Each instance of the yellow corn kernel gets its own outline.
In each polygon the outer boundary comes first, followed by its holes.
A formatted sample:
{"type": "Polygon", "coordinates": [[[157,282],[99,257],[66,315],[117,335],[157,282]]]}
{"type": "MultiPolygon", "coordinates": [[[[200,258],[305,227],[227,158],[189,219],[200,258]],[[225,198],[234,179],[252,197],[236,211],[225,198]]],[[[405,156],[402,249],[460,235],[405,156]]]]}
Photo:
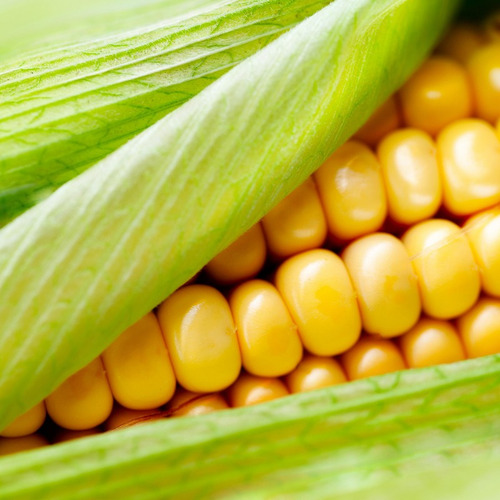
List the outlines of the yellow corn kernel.
{"type": "Polygon", "coordinates": [[[70,441],[99,434],[100,432],[96,427],[91,429],[81,430],[72,430],[62,429],[58,432],[57,432],[53,441],[54,443],[58,443],[70,441]]]}
{"type": "Polygon", "coordinates": [[[398,223],[411,224],[424,220],[433,216],[441,205],[442,197],[442,189],[435,146],[430,136],[424,132],[414,129],[401,129],[386,136],[379,145],[378,154],[387,193],[390,217],[398,223]]]}
{"type": "Polygon", "coordinates": [[[457,326],[464,345],[467,356],[473,358],[493,354],[500,353],[500,301],[485,297],[480,299],[474,307],[468,311],[457,320],[457,326]]]}
{"type": "Polygon", "coordinates": [[[169,405],[169,409],[172,417],[201,415],[229,408],[228,404],[220,393],[202,394],[190,392],[190,391],[181,390],[176,392],[176,393],[169,405]]]}
{"type": "Polygon", "coordinates": [[[43,447],[49,445],[47,439],[42,436],[38,434],[32,434],[27,436],[12,438],[0,438],[0,456],[3,456],[25,451],[43,447]]]}
{"type": "Polygon", "coordinates": [[[485,43],[486,41],[479,28],[471,24],[460,23],[452,27],[437,49],[438,53],[456,60],[464,65],[471,55],[485,43]]]}
{"type": "Polygon", "coordinates": [[[148,409],[155,408],[164,404],[171,398],[175,390],[176,381],[160,327],[154,313],[149,313],[121,334],[102,354],[102,360],[107,373],[109,383],[115,400],[125,407],[132,409],[148,409]]]}
{"type": "Polygon", "coordinates": [[[204,285],[191,285],[179,289],[163,302],[158,311],[158,317],[165,339],[177,380],[185,389],[197,392],[215,392],[226,388],[236,379],[241,368],[241,358],[233,320],[229,306],[223,295],[214,288],[204,285]]]}
{"type": "Polygon", "coordinates": [[[327,226],[322,206],[313,180],[309,177],[305,182],[291,193],[267,214],[261,221],[269,250],[273,255],[279,258],[285,258],[307,250],[320,247],[324,242],[327,232],[327,226]]]}
{"type": "Polygon", "coordinates": [[[291,257],[280,266],[276,274],[275,283],[286,304],[297,327],[304,347],[313,354],[326,356],[340,353],[351,347],[359,337],[361,329],[361,321],[353,287],[345,267],[340,258],[332,252],[322,249],[316,249],[291,257]]]}
{"type": "Polygon", "coordinates": [[[330,233],[336,239],[346,241],[378,230],[384,222],[387,212],[386,196],[380,166],[376,157],[368,147],[358,141],[348,141],[333,153],[314,175],[325,213],[330,233]]]}
{"type": "Polygon", "coordinates": [[[472,93],[466,71],[457,61],[441,56],[435,56],[430,58],[419,68],[399,91],[404,119],[408,126],[420,129],[432,135],[436,135],[440,130],[453,121],[471,116],[472,112],[472,93]]]}
{"type": "Polygon", "coordinates": [[[459,120],[445,128],[437,139],[438,161],[442,174],[444,194],[444,205],[451,212],[457,215],[468,215],[492,206],[500,202],[500,148],[500,141],[491,125],[481,120],[475,119],[459,120]]]}
{"type": "Polygon", "coordinates": [[[472,54],[467,63],[467,69],[471,79],[477,111],[477,116],[492,123],[500,118],[500,42],[488,44],[478,49],[472,54]]]}
{"type": "Polygon", "coordinates": [[[274,378],[263,378],[243,373],[233,385],[227,391],[229,403],[231,407],[237,407],[248,406],[262,403],[286,396],[289,392],[284,384],[280,379],[274,378]]]}
{"type": "Polygon", "coordinates": [[[485,292],[496,297],[500,297],[500,207],[495,208],[478,214],[470,218],[464,226],[464,230],[473,251],[475,261],[479,268],[481,279],[482,287],[485,292]]]}
{"type": "Polygon", "coordinates": [[[399,344],[406,362],[409,368],[417,368],[429,366],[433,366],[458,361],[465,359],[465,353],[456,329],[450,322],[446,321],[427,318],[423,318],[408,332],[403,335],[399,340],[399,344]]]}
{"type": "Polygon", "coordinates": [[[266,258],[266,244],[261,224],[257,223],[242,235],[228,247],[217,255],[206,265],[205,269],[208,275],[215,281],[220,284],[232,284],[253,277],[259,273],[263,266],[266,258]]]}
{"type": "Polygon", "coordinates": [[[354,347],[341,356],[341,362],[347,374],[348,380],[355,380],[383,374],[405,369],[406,367],[402,356],[399,350],[392,341],[384,339],[379,339],[363,337],[354,347]]]}
{"type": "Polygon", "coordinates": [[[266,377],[274,377],[283,375],[293,370],[299,362],[302,356],[302,345],[295,325],[286,306],[276,288],[268,282],[260,280],[252,280],[240,285],[231,294],[229,303],[235,321],[239,344],[241,351],[243,367],[251,374],[266,377]]]}
{"type": "Polygon", "coordinates": [[[396,98],[394,95],[389,98],[375,111],[364,125],[356,133],[353,137],[371,146],[375,146],[383,137],[400,126],[401,122],[400,113],[396,98]]]}
{"type": "Polygon", "coordinates": [[[0,436],[12,438],[26,436],[35,433],[44,423],[46,416],[46,408],[44,402],[42,401],[14,420],[10,425],[0,432],[0,436]]]}
{"type": "Polygon", "coordinates": [[[462,314],[474,304],[480,294],[480,281],[479,272],[469,242],[458,226],[451,221],[439,219],[434,219],[419,223],[411,228],[403,235],[402,240],[412,258],[412,263],[418,278],[424,312],[432,317],[440,319],[450,319],[462,314]]]}
{"type": "Polygon", "coordinates": [[[165,418],[165,412],[158,409],[138,410],[132,410],[116,404],[115,405],[111,414],[105,423],[105,429],[106,431],[118,429],[149,422],[163,418],[165,418]]]}
{"type": "Polygon", "coordinates": [[[333,358],[327,357],[322,357],[311,355],[306,355],[296,368],[296,369],[286,376],[285,380],[290,392],[295,393],[308,391],[339,384],[346,382],[346,377],[338,361],[333,358]]]}
{"type": "Polygon", "coordinates": [[[363,327],[369,333],[378,334],[384,337],[391,337],[402,334],[414,325],[418,319],[421,307],[417,282],[409,257],[403,244],[394,236],[383,233],[376,233],[359,239],[352,243],[344,250],[342,257],[354,284],[361,313],[363,327]]]}
{"type": "Polygon", "coordinates": [[[112,411],[113,399],[101,360],[97,358],[63,382],[45,401],[48,414],[56,424],[70,430],[83,430],[92,428],[104,422],[112,411]]]}

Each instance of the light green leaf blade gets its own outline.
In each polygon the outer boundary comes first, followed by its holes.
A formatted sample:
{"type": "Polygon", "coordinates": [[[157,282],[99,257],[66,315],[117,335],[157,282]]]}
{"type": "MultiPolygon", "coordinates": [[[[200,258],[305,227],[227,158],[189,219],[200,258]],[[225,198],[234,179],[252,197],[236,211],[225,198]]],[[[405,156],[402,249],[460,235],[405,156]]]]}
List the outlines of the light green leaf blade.
{"type": "Polygon", "coordinates": [[[53,190],[117,148],[195,95],[239,62],[256,52],[291,27],[328,4],[329,0],[232,0],[212,5],[204,10],[174,21],[169,20],[109,38],[47,52],[16,60],[0,69],[0,218],[0,225],[50,194],[53,190]]]}
{"type": "MultiPolygon", "coordinates": [[[[496,390],[500,382],[500,357],[494,356],[445,366],[395,373],[289,397],[253,407],[219,412],[208,415],[159,421],[6,458],[0,461],[0,497],[25,499],[104,498],[140,499],[155,498],[309,498],[350,499],[451,498],[432,495],[433,483],[426,480],[426,474],[436,476],[474,460],[500,460],[500,391],[496,390]],[[411,487],[420,478],[422,482],[415,490],[425,496],[413,497],[411,488],[404,494],[407,479],[411,487]]],[[[473,473],[464,472],[467,480],[477,485],[473,473]]]]}
{"type": "Polygon", "coordinates": [[[397,88],[422,59],[444,29],[457,5],[457,1],[407,0],[373,2],[369,0],[337,0],[216,81],[204,91],[88,171],[59,189],[56,193],[0,231],[0,319],[0,428],[51,392],[58,384],[101,352],[118,335],[199,270],[208,260],[266,213],[278,201],[298,185],[367,118],[376,106],[397,88]]]}

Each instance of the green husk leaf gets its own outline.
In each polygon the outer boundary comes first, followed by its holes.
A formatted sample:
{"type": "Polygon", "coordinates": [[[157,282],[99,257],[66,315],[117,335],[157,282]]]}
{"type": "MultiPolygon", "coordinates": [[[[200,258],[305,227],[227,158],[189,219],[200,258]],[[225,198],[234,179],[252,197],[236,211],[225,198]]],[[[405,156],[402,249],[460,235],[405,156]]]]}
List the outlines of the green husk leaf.
{"type": "Polygon", "coordinates": [[[120,35],[75,46],[66,47],[14,61],[0,70],[0,225],[51,193],[54,189],[75,176],[187,101],[239,62],[256,52],[288,29],[328,4],[329,0],[234,0],[211,5],[201,12],[173,21],[168,21],[120,35]]]}
{"type": "Polygon", "coordinates": [[[426,55],[451,18],[458,2],[426,0],[337,0],[264,49],[247,59],[191,100],[113,154],[63,187],[0,231],[0,319],[0,428],[51,392],[59,383],[99,354],[118,335],[199,270],[207,261],[265,214],[279,200],[300,184],[335,148],[347,139],[385,97],[395,90],[426,55]]]}
{"type": "MultiPolygon", "coordinates": [[[[500,458],[500,356],[493,356],[444,366],[396,373],[284,398],[267,404],[206,415],[159,421],[14,456],[0,460],[0,497],[25,499],[176,498],[306,498],[395,500],[403,498],[468,499],[478,497],[464,494],[475,490],[481,496],[485,474],[479,467],[487,459],[498,465],[500,458]],[[467,487],[461,492],[444,476],[449,471],[461,471],[465,475],[457,483],[467,487]],[[476,468],[463,470],[472,463],[476,468]]],[[[490,466],[486,491],[492,492],[497,480],[490,466]]]]}
{"type": "Polygon", "coordinates": [[[69,2],[65,0],[3,0],[0,4],[0,59],[4,61],[29,54],[93,40],[107,36],[121,33],[183,15],[188,12],[192,15],[196,10],[217,3],[221,4],[221,0],[89,0],[83,2],[69,2]]]}

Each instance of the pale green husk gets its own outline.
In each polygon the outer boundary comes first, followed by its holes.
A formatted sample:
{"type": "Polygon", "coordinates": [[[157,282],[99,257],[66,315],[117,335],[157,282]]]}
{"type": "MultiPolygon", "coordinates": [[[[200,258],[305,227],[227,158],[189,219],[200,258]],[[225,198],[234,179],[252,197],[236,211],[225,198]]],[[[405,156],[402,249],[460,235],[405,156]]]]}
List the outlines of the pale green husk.
{"type": "Polygon", "coordinates": [[[500,358],[496,356],[439,367],[401,372],[289,397],[256,407],[218,412],[209,415],[155,422],[10,457],[0,460],[0,498],[79,499],[218,498],[258,499],[319,498],[357,500],[449,500],[494,499],[498,482],[492,466],[500,463],[500,358]]]}
{"type": "MultiPolygon", "coordinates": [[[[175,20],[168,19],[139,29],[110,37],[14,60],[0,68],[0,225],[51,193],[55,188],[72,178],[187,101],[239,62],[253,54],[290,28],[328,4],[330,0],[236,0],[218,1],[196,0],[205,8],[175,20]]],[[[170,2],[170,8],[179,7],[178,3],[170,2]]]]}
{"type": "Polygon", "coordinates": [[[430,49],[450,19],[457,2],[426,0],[337,0],[237,67],[132,141],[77,178],[0,231],[0,319],[0,428],[51,392],[59,383],[99,354],[113,339],[201,268],[214,255],[266,213],[270,207],[299,184],[368,117],[375,107],[404,81],[430,49]]]}

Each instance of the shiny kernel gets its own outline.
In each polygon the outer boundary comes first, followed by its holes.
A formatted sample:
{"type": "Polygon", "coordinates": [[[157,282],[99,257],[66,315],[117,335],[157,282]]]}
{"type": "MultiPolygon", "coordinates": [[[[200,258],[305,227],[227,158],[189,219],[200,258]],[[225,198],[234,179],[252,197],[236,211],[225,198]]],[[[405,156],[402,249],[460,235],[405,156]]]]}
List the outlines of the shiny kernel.
{"type": "Polygon", "coordinates": [[[228,400],[231,407],[237,407],[248,406],[262,403],[286,396],[289,392],[284,384],[280,379],[274,378],[263,378],[243,373],[233,385],[228,390],[228,400]]]}
{"type": "Polygon", "coordinates": [[[350,275],[356,292],[361,314],[363,327],[368,333],[377,334],[387,338],[402,334],[414,325],[418,319],[421,307],[417,283],[408,254],[402,243],[394,236],[383,233],[375,233],[359,239],[352,243],[344,250],[342,257],[350,275]]]}
{"type": "Polygon", "coordinates": [[[172,412],[171,417],[188,416],[201,415],[229,408],[229,407],[223,396],[220,393],[204,394],[195,393],[187,391],[181,390],[176,393],[169,405],[169,410],[172,412]]]}
{"type": "Polygon", "coordinates": [[[153,313],[149,313],[121,334],[102,354],[102,359],[113,395],[117,402],[130,409],[148,409],[155,408],[164,404],[171,398],[175,390],[176,382],[167,349],[156,317],[153,313]]]}
{"type": "Polygon", "coordinates": [[[443,181],[444,197],[444,206],[451,212],[457,215],[467,215],[491,207],[500,201],[500,147],[500,141],[491,125],[481,120],[475,119],[459,120],[445,128],[437,138],[438,160],[443,181]]]}
{"type": "Polygon", "coordinates": [[[293,370],[299,362],[302,356],[302,344],[295,325],[286,306],[276,288],[270,283],[260,280],[252,280],[239,285],[231,294],[229,302],[236,326],[239,344],[241,351],[243,367],[250,373],[258,376],[271,377],[281,376],[293,370]]]}
{"type": "Polygon", "coordinates": [[[47,397],[45,401],[48,414],[56,424],[70,430],[82,430],[92,428],[104,422],[112,411],[113,399],[101,359],[97,358],[63,382],[54,392],[47,397]]]}
{"type": "Polygon", "coordinates": [[[472,116],[472,92],[466,71],[460,64],[453,60],[442,56],[435,56],[430,58],[416,71],[399,91],[403,114],[405,122],[408,126],[420,129],[432,135],[436,135],[442,128],[456,120],[472,116]]]}
{"type": "Polygon", "coordinates": [[[414,129],[401,129],[386,136],[379,145],[378,153],[387,194],[390,217],[398,223],[407,224],[413,224],[433,216],[441,205],[442,197],[442,189],[435,146],[430,136],[424,132],[414,129]]]}
{"type": "Polygon", "coordinates": [[[309,391],[343,383],[347,380],[340,363],[336,359],[328,357],[322,357],[311,355],[306,355],[296,368],[296,369],[286,376],[285,380],[290,392],[295,393],[309,391]]]}
{"type": "Polygon", "coordinates": [[[477,116],[492,123],[500,118],[500,42],[488,44],[478,49],[469,59],[467,63],[467,69],[471,79],[477,111],[477,116]]]}
{"type": "Polygon", "coordinates": [[[334,239],[347,241],[372,232],[378,230],[384,222],[387,212],[386,195],[380,166],[376,157],[368,147],[358,141],[349,141],[334,152],[317,171],[314,175],[327,220],[329,230],[334,239]]]}
{"type": "Polygon", "coordinates": [[[423,318],[408,332],[403,335],[399,340],[400,346],[407,364],[409,368],[417,368],[455,362],[465,359],[465,353],[459,336],[455,327],[449,322],[427,318],[423,318]]]}
{"type": "Polygon", "coordinates": [[[399,350],[392,341],[384,339],[376,339],[367,337],[363,337],[354,347],[341,356],[341,362],[347,374],[348,380],[355,380],[374,376],[401,370],[406,368],[403,358],[399,350]]]}
{"type": "Polygon", "coordinates": [[[16,453],[44,447],[49,445],[47,439],[41,435],[37,434],[33,434],[21,437],[7,438],[0,438],[0,456],[10,455],[16,453]]]}
{"type": "Polygon", "coordinates": [[[40,402],[29,410],[15,419],[10,425],[0,432],[0,436],[12,438],[26,436],[35,433],[44,423],[46,415],[46,410],[44,402],[40,402]]]}
{"type": "Polygon", "coordinates": [[[493,354],[500,353],[500,301],[495,299],[485,297],[480,299],[474,307],[468,311],[457,320],[457,326],[463,342],[468,357],[474,358],[493,354]]]}
{"type": "Polygon", "coordinates": [[[313,354],[326,356],[340,353],[351,347],[359,337],[361,329],[361,321],[353,287],[345,267],[340,258],[332,252],[322,249],[317,249],[291,257],[280,266],[276,274],[276,285],[297,327],[304,347],[313,354]]]}
{"type": "Polygon", "coordinates": [[[479,272],[469,242],[458,226],[450,221],[439,219],[434,219],[419,223],[411,228],[403,235],[402,240],[412,258],[412,263],[418,279],[422,300],[423,310],[427,315],[440,319],[449,319],[460,315],[472,306],[478,298],[480,290],[480,281],[479,272]]]}
{"type": "Polygon", "coordinates": [[[471,24],[459,23],[450,29],[448,33],[437,49],[438,53],[451,58],[463,64],[465,64],[471,55],[486,42],[485,38],[479,29],[479,28],[471,24]]]}
{"type": "Polygon", "coordinates": [[[398,108],[398,104],[395,96],[391,96],[375,111],[364,125],[356,133],[353,137],[371,146],[374,146],[386,135],[399,127],[401,123],[400,113],[398,108]]]}
{"type": "Polygon", "coordinates": [[[261,224],[257,223],[224,250],[217,255],[206,265],[205,269],[208,275],[215,281],[220,284],[232,284],[253,277],[259,273],[263,266],[266,258],[266,244],[261,224]]]}
{"type": "Polygon", "coordinates": [[[191,285],[179,289],[163,302],[158,311],[158,317],[165,339],[177,380],[184,388],[197,392],[212,392],[224,389],[234,382],[238,375],[241,367],[241,358],[233,320],[229,306],[223,295],[214,288],[204,285],[191,285]]]}
{"type": "Polygon", "coordinates": [[[261,221],[269,250],[273,255],[279,258],[285,258],[307,250],[320,247],[324,242],[327,232],[327,226],[322,206],[313,179],[309,178],[268,213],[261,221]]]}
{"type": "Polygon", "coordinates": [[[481,279],[482,287],[485,292],[493,296],[500,297],[500,207],[495,208],[478,214],[470,218],[464,226],[464,230],[472,249],[475,261],[479,268],[481,279]]]}

